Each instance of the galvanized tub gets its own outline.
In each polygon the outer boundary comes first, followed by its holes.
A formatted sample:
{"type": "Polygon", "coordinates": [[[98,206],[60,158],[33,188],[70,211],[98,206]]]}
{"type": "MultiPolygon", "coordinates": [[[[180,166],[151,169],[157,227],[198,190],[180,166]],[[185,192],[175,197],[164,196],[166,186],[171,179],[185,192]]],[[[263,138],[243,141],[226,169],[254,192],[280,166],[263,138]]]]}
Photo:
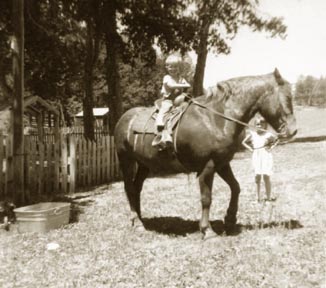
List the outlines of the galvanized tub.
{"type": "Polygon", "coordinates": [[[70,203],[60,202],[45,202],[36,204],[22,207],[15,209],[14,210],[17,219],[18,227],[18,231],[22,233],[29,232],[47,232],[52,229],[56,229],[61,227],[69,223],[70,209],[70,203]]]}

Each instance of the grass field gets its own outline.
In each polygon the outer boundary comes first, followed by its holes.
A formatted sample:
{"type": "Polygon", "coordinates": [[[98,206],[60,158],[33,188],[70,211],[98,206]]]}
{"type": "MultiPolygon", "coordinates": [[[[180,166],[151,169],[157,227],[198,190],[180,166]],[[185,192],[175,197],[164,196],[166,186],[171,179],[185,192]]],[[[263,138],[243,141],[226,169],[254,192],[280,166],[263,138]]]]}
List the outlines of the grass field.
{"type": "Polygon", "coordinates": [[[278,147],[274,150],[275,170],[272,180],[274,193],[278,198],[274,206],[257,204],[249,153],[239,153],[231,163],[242,188],[238,217],[241,232],[235,236],[227,236],[223,234],[223,218],[227,207],[230,194],[226,185],[216,176],[214,184],[213,201],[211,213],[212,225],[218,236],[203,242],[198,229],[198,221],[200,214],[199,190],[195,175],[178,175],[168,178],[154,178],[146,180],[142,196],[143,217],[147,230],[143,232],[133,231],[130,227],[128,206],[121,182],[98,188],[105,193],[88,198],[78,221],[69,225],[64,229],[54,230],[44,234],[19,234],[14,226],[10,232],[0,231],[0,287],[154,287],[240,287],[325,287],[325,251],[325,201],[326,142],[294,143],[278,147]],[[46,249],[47,244],[52,242],[59,244],[59,248],[51,251],[46,249]]]}

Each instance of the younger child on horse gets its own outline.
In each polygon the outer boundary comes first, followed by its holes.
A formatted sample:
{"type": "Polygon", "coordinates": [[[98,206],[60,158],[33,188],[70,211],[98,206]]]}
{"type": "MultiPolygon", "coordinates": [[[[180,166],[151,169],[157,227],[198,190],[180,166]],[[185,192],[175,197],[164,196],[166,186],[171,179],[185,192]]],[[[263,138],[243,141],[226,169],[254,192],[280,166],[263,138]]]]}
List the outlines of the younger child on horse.
{"type": "Polygon", "coordinates": [[[156,120],[156,124],[159,140],[158,142],[156,137],[153,142],[153,146],[157,146],[163,143],[163,144],[172,143],[172,136],[168,133],[162,133],[165,125],[164,120],[165,116],[169,113],[177,96],[184,94],[187,88],[190,88],[190,84],[182,77],[182,70],[183,62],[181,56],[175,55],[170,55],[165,62],[165,66],[168,74],[163,77],[163,82],[161,93],[163,97],[159,111],[156,120]]]}

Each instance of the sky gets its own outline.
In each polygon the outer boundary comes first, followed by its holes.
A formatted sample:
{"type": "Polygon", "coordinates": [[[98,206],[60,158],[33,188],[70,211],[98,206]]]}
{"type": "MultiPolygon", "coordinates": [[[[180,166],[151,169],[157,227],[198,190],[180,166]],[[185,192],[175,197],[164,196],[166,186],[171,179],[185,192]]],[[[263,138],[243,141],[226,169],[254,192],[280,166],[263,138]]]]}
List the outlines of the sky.
{"type": "Polygon", "coordinates": [[[326,76],[326,0],[260,0],[260,11],[268,15],[282,17],[287,27],[287,37],[284,41],[280,37],[272,38],[265,32],[254,32],[247,28],[241,28],[238,34],[231,43],[231,53],[228,55],[215,55],[209,54],[206,64],[204,83],[204,87],[208,87],[214,85],[219,81],[240,76],[265,74],[271,72],[277,67],[283,77],[292,83],[295,83],[300,75],[311,75],[318,78],[322,76],[326,76]]]}

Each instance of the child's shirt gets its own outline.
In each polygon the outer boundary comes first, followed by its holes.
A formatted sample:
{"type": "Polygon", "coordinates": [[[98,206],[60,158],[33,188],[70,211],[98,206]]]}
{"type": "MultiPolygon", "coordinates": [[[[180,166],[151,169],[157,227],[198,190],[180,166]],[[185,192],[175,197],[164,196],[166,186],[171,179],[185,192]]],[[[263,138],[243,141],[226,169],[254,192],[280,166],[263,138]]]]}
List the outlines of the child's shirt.
{"type": "MultiPolygon", "coordinates": [[[[172,98],[176,97],[177,95],[174,94],[175,90],[177,89],[173,88],[170,88],[177,84],[188,84],[188,83],[185,79],[181,77],[178,79],[173,78],[171,75],[165,75],[163,79],[163,83],[161,91],[161,95],[162,94],[164,99],[169,99],[173,100],[172,98]]],[[[184,89],[180,88],[178,88],[179,92],[178,95],[182,93],[184,89]]]]}
{"type": "Polygon", "coordinates": [[[266,132],[262,134],[258,134],[257,132],[253,131],[251,133],[251,139],[252,147],[255,149],[264,149],[269,147],[275,140],[275,138],[273,134],[269,132],[266,132]]]}

